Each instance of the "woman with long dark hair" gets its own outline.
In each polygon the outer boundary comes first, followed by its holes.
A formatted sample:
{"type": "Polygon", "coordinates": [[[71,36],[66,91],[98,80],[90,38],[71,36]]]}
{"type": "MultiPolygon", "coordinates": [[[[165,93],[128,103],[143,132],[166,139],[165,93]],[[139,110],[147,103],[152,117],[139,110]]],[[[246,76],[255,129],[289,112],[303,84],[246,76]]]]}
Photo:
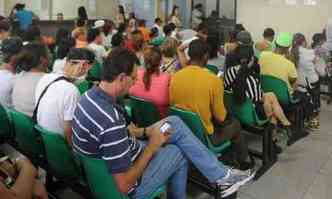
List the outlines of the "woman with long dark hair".
{"type": "Polygon", "coordinates": [[[172,11],[171,15],[170,16],[170,21],[168,22],[175,24],[175,25],[178,30],[182,27],[182,25],[180,17],[180,10],[178,6],[176,5],[174,5],[172,11]]]}
{"type": "MultiPolygon", "coordinates": [[[[226,70],[224,82],[225,84],[225,90],[232,91],[235,99],[236,103],[240,105],[244,103],[248,97],[252,101],[255,107],[256,111],[260,117],[270,119],[270,122],[276,126],[279,122],[286,129],[288,130],[291,124],[285,115],[275,95],[271,92],[267,93],[263,93],[261,86],[260,78],[259,65],[256,57],[254,57],[254,51],[252,45],[239,45],[236,52],[239,64],[238,66],[231,67],[226,70]]],[[[274,145],[278,153],[281,153],[281,148],[276,145],[277,139],[275,137],[274,145]]]]}
{"type": "Polygon", "coordinates": [[[121,5],[119,5],[118,8],[118,12],[116,18],[116,22],[118,26],[121,24],[126,22],[125,10],[123,6],[121,5]]]}
{"type": "Polygon", "coordinates": [[[309,93],[311,98],[311,104],[312,106],[309,112],[307,112],[309,119],[310,119],[309,124],[309,128],[315,130],[319,129],[319,122],[320,102],[320,89],[319,76],[316,69],[317,58],[313,49],[309,49],[307,46],[307,42],[305,36],[301,33],[296,33],[293,38],[293,44],[291,50],[291,58],[297,68],[298,76],[298,82],[297,93],[301,98],[305,98],[307,92],[309,93]]]}
{"type": "Polygon", "coordinates": [[[84,6],[82,6],[78,8],[78,19],[81,20],[87,21],[88,19],[88,15],[86,10],[84,6]]]}
{"type": "Polygon", "coordinates": [[[136,96],[150,101],[156,105],[162,117],[166,117],[169,103],[169,87],[171,76],[167,73],[160,72],[160,68],[162,59],[162,54],[158,47],[149,47],[144,50],[144,69],[142,68],[138,69],[137,75],[137,80],[130,90],[130,95],[136,96]]]}

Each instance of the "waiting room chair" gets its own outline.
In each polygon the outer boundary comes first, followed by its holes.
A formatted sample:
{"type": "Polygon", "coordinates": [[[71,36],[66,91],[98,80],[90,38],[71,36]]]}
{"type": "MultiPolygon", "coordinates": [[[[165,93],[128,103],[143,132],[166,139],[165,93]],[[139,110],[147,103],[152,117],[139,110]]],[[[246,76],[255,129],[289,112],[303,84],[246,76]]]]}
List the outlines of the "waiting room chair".
{"type": "Polygon", "coordinates": [[[134,123],[138,125],[138,127],[147,127],[153,124],[161,119],[160,113],[154,104],[146,100],[137,97],[131,96],[130,96],[128,101],[126,104],[126,109],[127,111],[131,111],[131,116],[134,123]]]}
{"type": "Polygon", "coordinates": [[[0,143],[7,142],[13,138],[14,137],[13,132],[9,118],[7,114],[6,108],[0,104],[0,143]]]}
{"type": "Polygon", "coordinates": [[[78,193],[85,197],[91,194],[87,190],[87,185],[83,182],[82,178],[82,174],[80,168],[65,139],[65,138],[58,134],[47,130],[36,124],[34,127],[42,139],[42,143],[44,155],[44,159],[45,163],[44,166],[47,173],[47,185],[48,189],[56,191],[58,187],[65,185],[71,188],[78,193]],[[53,177],[56,177],[57,181],[53,181],[53,177]]]}
{"type": "Polygon", "coordinates": [[[45,158],[47,162],[48,167],[52,172],[52,174],[58,178],[63,179],[69,179],[67,180],[77,179],[80,177],[79,166],[77,165],[66,141],[65,138],[58,134],[47,130],[38,125],[35,125],[35,129],[39,134],[41,136],[42,140],[43,149],[45,153],[45,158]]]}
{"type": "Polygon", "coordinates": [[[86,79],[89,81],[100,81],[101,74],[102,68],[102,64],[98,62],[95,62],[91,69],[88,72],[86,79]]]}
{"type": "Polygon", "coordinates": [[[23,154],[27,156],[34,164],[38,164],[42,158],[43,150],[40,138],[34,127],[34,123],[30,117],[24,114],[19,112],[12,109],[7,109],[8,114],[11,119],[15,137],[14,136],[14,140],[17,146],[16,148],[23,154]]]}
{"type": "Polygon", "coordinates": [[[264,92],[273,92],[276,96],[283,109],[287,115],[292,114],[294,114],[294,122],[292,131],[292,135],[289,144],[291,144],[304,137],[308,135],[308,133],[304,131],[304,123],[305,117],[304,110],[305,108],[303,104],[297,99],[293,99],[289,92],[287,84],[283,81],[275,77],[267,75],[262,75],[261,78],[261,82],[262,88],[264,92]]]}
{"type": "Polygon", "coordinates": [[[207,64],[206,68],[211,72],[216,75],[218,74],[219,70],[217,66],[213,65],[207,64]]]}
{"type": "MultiPolygon", "coordinates": [[[[117,187],[113,178],[109,173],[104,160],[92,158],[84,155],[77,155],[83,167],[84,172],[86,179],[88,183],[94,199],[129,199],[129,197],[122,195],[117,189],[117,187]]],[[[149,197],[146,199],[152,199],[159,196],[166,191],[163,186],[149,197]]]]}
{"type": "Polygon", "coordinates": [[[77,88],[78,88],[81,95],[82,95],[86,92],[93,87],[93,83],[87,80],[84,80],[76,84],[77,88]]]}
{"type": "Polygon", "coordinates": [[[222,153],[226,149],[231,146],[231,142],[227,141],[223,143],[218,146],[214,146],[211,141],[209,136],[208,136],[205,128],[198,114],[195,113],[190,111],[185,110],[175,107],[171,107],[169,110],[169,115],[173,115],[177,116],[182,119],[184,123],[188,126],[198,139],[209,148],[211,152],[215,153],[217,155],[222,153]]]}
{"type": "MultiPolygon", "coordinates": [[[[198,114],[185,110],[175,107],[170,107],[169,111],[169,115],[173,115],[177,116],[182,119],[182,120],[191,130],[195,135],[204,145],[208,147],[208,149],[220,158],[222,157],[222,154],[226,153],[228,149],[230,149],[231,145],[231,141],[227,141],[223,143],[218,146],[214,146],[211,141],[209,136],[208,136],[205,128],[198,114]]],[[[194,167],[190,167],[190,171],[189,180],[193,183],[203,191],[210,194],[214,196],[214,198],[219,199],[220,195],[218,189],[210,184],[206,178],[194,167]]],[[[231,198],[233,197],[228,197],[231,198]]]]}
{"type": "Polygon", "coordinates": [[[266,172],[276,161],[276,155],[273,149],[272,131],[272,127],[270,124],[269,120],[261,120],[258,116],[256,112],[255,108],[251,100],[248,97],[243,104],[240,105],[236,103],[232,92],[226,91],[225,90],[224,95],[225,105],[229,113],[234,117],[239,120],[243,128],[247,131],[254,134],[262,137],[262,149],[260,152],[251,149],[249,150],[252,155],[261,159],[263,164],[257,173],[256,178],[258,178],[266,172]]]}

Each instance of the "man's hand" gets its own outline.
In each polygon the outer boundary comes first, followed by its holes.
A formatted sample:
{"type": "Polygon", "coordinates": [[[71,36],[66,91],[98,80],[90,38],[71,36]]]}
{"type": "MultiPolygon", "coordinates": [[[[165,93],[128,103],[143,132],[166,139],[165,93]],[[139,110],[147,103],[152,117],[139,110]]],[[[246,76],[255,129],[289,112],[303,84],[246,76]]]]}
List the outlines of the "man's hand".
{"type": "Polygon", "coordinates": [[[151,151],[154,154],[159,151],[159,150],[162,146],[163,145],[169,140],[170,136],[169,132],[164,134],[160,132],[159,125],[158,125],[154,127],[152,127],[149,131],[149,143],[147,147],[147,149],[151,151]]]}
{"type": "Polygon", "coordinates": [[[16,164],[15,164],[17,169],[18,169],[19,172],[24,171],[29,171],[35,174],[36,177],[37,175],[37,171],[36,169],[28,159],[24,158],[19,158],[21,159],[16,160],[16,164]]]}
{"type": "Polygon", "coordinates": [[[134,123],[130,123],[130,124],[127,128],[131,136],[138,138],[143,137],[143,134],[144,128],[138,128],[134,123]]]}

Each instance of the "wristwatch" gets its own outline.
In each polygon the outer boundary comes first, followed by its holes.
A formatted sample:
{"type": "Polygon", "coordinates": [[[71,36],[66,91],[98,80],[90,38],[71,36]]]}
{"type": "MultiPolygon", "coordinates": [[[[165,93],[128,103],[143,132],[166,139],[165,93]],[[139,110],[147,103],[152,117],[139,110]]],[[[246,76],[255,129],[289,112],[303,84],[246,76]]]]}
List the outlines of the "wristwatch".
{"type": "Polygon", "coordinates": [[[143,139],[147,139],[148,137],[146,133],[146,128],[143,128],[143,133],[142,137],[143,139]]]}

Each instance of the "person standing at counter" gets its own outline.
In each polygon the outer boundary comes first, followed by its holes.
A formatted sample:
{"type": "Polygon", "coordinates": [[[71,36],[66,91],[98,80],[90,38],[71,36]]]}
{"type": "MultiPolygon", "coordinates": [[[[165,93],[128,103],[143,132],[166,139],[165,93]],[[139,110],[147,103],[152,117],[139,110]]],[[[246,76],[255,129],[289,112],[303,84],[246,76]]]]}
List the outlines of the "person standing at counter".
{"type": "Polygon", "coordinates": [[[19,29],[21,32],[25,32],[27,30],[30,25],[32,25],[34,19],[37,20],[40,18],[36,15],[30,10],[25,9],[25,4],[18,4],[14,7],[16,8],[15,18],[18,20],[19,24],[19,29]]]}

